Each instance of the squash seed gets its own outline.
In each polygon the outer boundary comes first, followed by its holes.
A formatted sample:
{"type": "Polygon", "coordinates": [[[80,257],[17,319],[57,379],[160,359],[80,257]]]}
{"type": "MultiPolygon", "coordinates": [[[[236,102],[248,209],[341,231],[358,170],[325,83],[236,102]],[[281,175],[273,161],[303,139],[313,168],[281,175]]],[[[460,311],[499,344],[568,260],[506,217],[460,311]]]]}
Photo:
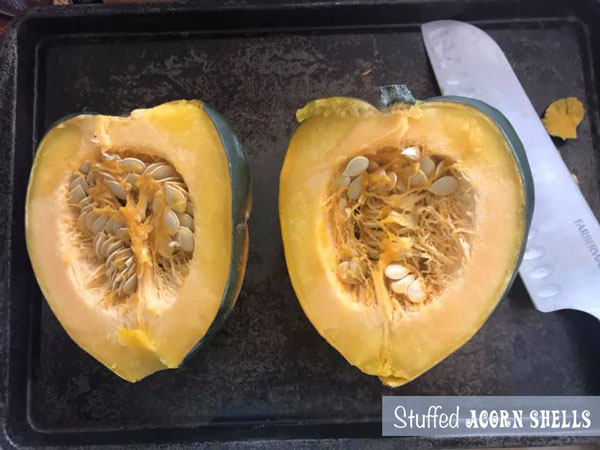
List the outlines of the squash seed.
{"type": "Polygon", "coordinates": [[[167,205],[176,212],[181,213],[185,212],[186,206],[186,198],[180,189],[174,187],[170,184],[168,182],[165,186],[165,194],[167,205]]]}
{"type": "Polygon", "coordinates": [[[402,278],[391,283],[390,287],[393,292],[397,294],[405,294],[408,290],[408,289],[411,284],[416,278],[414,274],[410,274],[402,278]]]}
{"type": "Polygon", "coordinates": [[[86,217],[85,222],[87,229],[88,227],[89,231],[92,231],[93,225],[97,217],[94,212],[90,212],[86,214],[86,217]]]}
{"type": "MultiPolygon", "coordinates": [[[[128,257],[125,261],[124,265],[129,269],[133,269],[134,258],[133,253],[132,255],[128,257]]],[[[129,250],[131,250],[130,248],[129,250]]]]}
{"type": "Polygon", "coordinates": [[[437,178],[449,168],[450,164],[445,160],[442,160],[437,166],[435,170],[435,177],[437,178]]]}
{"type": "Polygon", "coordinates": [[[348,261],[344,261],[338,265],[337,273],[339,278],[344,282],[348,284],[358,284],[359,280],[353,277],[351,273],[350,262],[348,261]]]}
{"type": "Polygon", "coordinates": [[[109,217],[105,216],[100,216],[95,219],[95,220],[92,226],[92,230],[91,231],[95,234],[100,232],[104,227],[109,217]]]}
{"type": "Polygon", "coordinates": [[[82,199],[79,203],[79,207],[82,209],[88,205],[94,204],[93,203],[93,199],[89,196],[85,197],[87,198],[82,199]]]}
{"type": "Polygon", "coordinates": [[[84,214],[92,211],[93,209],[93,205],[88,203],[87,203],[82,207],[81,207],[80,211],[81,215],[85,215],[84,214]]]}
{"type": "Polygon", "coordinates": [[[101,232],[95,235],[93,242],[95,251],[97,255],[101,255],[101,248],[104,243],[108,238],[107,234],[103,232],[101,232]]]}
{"type": "Polygon", "coordinates": [[[409,270],[405,267],[399,264],[389,264],[385,269],[384,273],[386,277],[392,280],[399,280],[403,278],[409,274],[409,270]]]}
{"type": "Polygon", "coordinates": [[[424,301],[427,296],[424,290],[423,282],[419,277],[410,284],[406,292],[406,295],[411,302],[416,303],[420,303],[424,301]]]}
{"type": "Polygon", "coordinates": [[[131,250],[128,248],[124,247],[120,246],[122,247],[116,249],[111,252],[111,250],[109,247],[108,253],[109,255],[105,263],[107,266],[111,266],[114,262],[116,267],[116,262],[122,259],[124,260],[128,255],[128,250],[131,250]]]}
{"type": "Polygon", "coordinates": [[[350,160],[345,169],[342,175],[351,177],[359,175],[367,169],[369,165],[369,159],[363,156],[358,156],[350,160]]]}
{"type": "Polygon", "coordinates": [[[103,170],[97,170],[96,173],[98,175],[104,179],[105,181],[108,180],[116,181],[116,180],[114,176],[108,172],[103,170]]]}
{"type": "Polygon", "coordinates": [[[180,226],[183,227],[188,228],[188,229],[193,231],[194,229],[194,222],[192,218],[189,214],[185,213],[180,213],[176,216],[178,216],[180,222],[180,226]]]}
{"type": "Polygon", "coordinates": [[[69,195],[72,202],[77,204],[78,203],[86,197],[86,193],[80,185],[75,186],[72,190],[71,190],[69,195]]]}
{"type": "Polygon", "coordinates": [[[436,168],[435,164],[431,158],[427,157],[423,157],[420,162],[420,167],[422,171],[423,171],[427,178],[429,178],[435,170],[436,168]]]}
{"type": "Polygon", "coordinates": [[[116,251],[120,249],[124,246],[123,242],[119,240],[116,240],[108,246],[106,250],[107,257],[107,261],[116,251]]]}
{"type": "Polygon", "coordinates": [[[409,182],[410,186],[415,187],[420,187],[426,184],[427,182],[427,178],[425,174],[422,170],[418,170],[416,173],[409,178],[409,182]]]}
{"type": "Polygon", "coordinates": [[[141,174],[144,170],[146,166],[144,162],[136,158],[128,157],[118,161],[118,164],[123,170],[137,174],[141,174]]]}
{"type": "Polygon", "coordinates": [[[82,175],[76,175],[70,185],[70,187],[73,189],[78,186],[82,188],[86,195],[89,193],[89,187],[87,183],[82,175]]]}
{"type": "Polygon", "coordinates": [[[123,227],[122,227],[115,232],[115,237],[124,242],[130,243],[130,237],[127,228],[123,227]]]}
{"type": "Polygon", "coordinates": [[[176,173],[173,167],[169,165],[162,163],[155,163],[147,167],[144,173],[148,175],[152,178],[156,180],[162,179],[176,175],[176,173]]]}
{"type": "Polygon", "coordinates": [[[159,182],[167,184],[177,189],[185,196],[186,200],[189,199],[189,194],[187,191],[187,187],[181,178],[175,177],[168,177],[163,180],[159,180],[159,182]]]}
{"type": "Polygon", "coordinates": [[[86,214],[80,214],[77,220],[77,228],[81,231],[85,233],[89,231],[86,226],[85,223],[86,214]]]}
{"type": "Polygon", "coordinates": [[[161,178],[157,178],[156,181],[160,183],[169,183],[175,186],[180,187],[183,191],[185,188],[185,184],[184,184],[182,179],[178,176],[167,176],[169,177],[161,178]]]}
{"type": "Polygon", "coordinates": [[[111,191],[117,198],[122,200],[126,200],[127,196],[127,192],[126,191],[121,184],[115,181],[109,180],[104,181],[111,191]]]}
{"type": "Polygon", "coordinates": [[[354,278],[359,279],[363,278],[363,276],[365,271],[365,267],[364,262],[360,259],[356,257],[353,257],[350,261],[349,267],[351,274],[354,278]]]}
{"type": "Polygon", "coordinates": [[[177,214],[171,209],[167,207],[164,214],[163,222],[166,229],[169,234],[175,234],[179,230],[180,226],[179,220],[177,214]]]}
{"type": "Polygon", "coordinates": [[[194,247],[194,240],[193,233],[189,229],[184,227],[180,227],[177,236],[177,241],[179,245],[184,251],[189,252],[193,251],[194,247]]]}
{"type": "Polygon", "coordinates": [[[388,179],[389,179],[390,185],[390,189],[393,189],[396,185],[398,178],[397,174],[396,173],[392,171],[388,171],[386,174],[388,179]]]}
{"type": "Polygon", "coordinates": [[[102,152],[102,160],[117,160],[121,158],[118,155],[104,152],[103,150],[102,152]]]}
{"type": "Polygon", "coordinates": [[[116,232],[124,227],[124,225],[118,221],[113,219],[113,222],[111,230],[114,233],[118,233],[116,232]]]}
{"type": "Polygon", "coordinates": [[[359,198],[362,190],[362,186],[363,178],[361,174],[360,176],[356,177],[350,184],[347,191],[348,198],[352,200],[355,200],[359,198]]]}
{"type": "Polygon", "coordinates": [[[133,267],[133,260],[134,262],[133,252],[130,247],[126,246],[118,250],[114,254],[115,256],[113,262],[117,264],[119,269],[121,270],[121,274],[126,274],[131,271],[135,271],[135,267],[133,267]]]}
{"type": "Polygon", "coordinates": [[[402,156],[410,160],[414,161],[418,161],[420,156],[420,152],[419,148],[415,146],[411,146],[404,149],[401,153],[402,156]]]}
{"type": "Polygon", "coordinates": [[[127,266],[128,268],[126,273],[125,274],[125,278],[129,278],[132,275],[136,273],[136,269],[135,265],[130,265],[132,266],[127,266]]]}
{"type": "Polygon", "coordinates": [[[109,236],[103,243],[100,247],[99,257],[100,256],[105,257],[105,259],[108,255],[108,248],[113,244],[119,240],[113,236],[109,236]]]}
{"type": "Polygon", "coordinates": [[[118,264],[119,268],[124,269],[130,269],[133,262],[134,261],[133,254],[131,247],[125,246],[114,253],[114,264],[118,264]]]}
{"type": "Polygon", "coordinates": [[[80,166],[80,172],[86,175],[89,173],[90,167],[89,163],[90,162],[86,161],[80,166]]]}
{"type": "Polygon", "coordinates": [[[341,188],[345,188],[349,185],[351,181],[351,177],[342,175],[337,178],[336,179],[334,183],[334,187],[338,189],[341,188]]]}
{"type": "MultiPolygon", "coordinates": [[[[113,242],[108,246],[106,250],[107,256],[107,260],[112,256],[111,262],[114,260],[116,261],[120,260],[116,257],[120,257],[120,251],[129,249],[124,242],[113,236],[113,242]]],[[[109,263],[105,262],[107,265],[111,265],[109,263]]],[[[117,267],[120,268],[120,265],[117,267]]],[[[123,254],[127,254],[126,252],[123,254]]]]}
{"type": "Polygon", "coordinates": [[[132,294],[130,293],[136,292],[135,291],[137,287],[137,278],[136,274],[132,274],[122,286],[122,292],[127,295],[132,294]]]}
{"type": "Polygon", "coordinates": [[[437,195],[443,196],[450,195],[457,191],[459,184],[458,180],[451,176],[445,176],[438,179],[429,187],[429,191],[437,195]]]}
{"type": "Polygon", "coordinates": [[[131,185],[133,186],[137,186],[137,182],[139,178],[139,175],[134,173],[130,173],[125,177],[125,181],[131,185]]]}
{"type": "Polygon", "coordinates": [[[378,168],[373,172],[369,174],[367,178],[369,187],[374,190],[377,191],[386,187],[389,186],[391,180],[386,172],[384,168],[378,168]]]}
{"type": "Polygon", "coordinates": [[[112,227],[114,222],[112,218],[108,218],[103,228],[104,231],[107,232],[111,233],[112,231],[112,227]]]}

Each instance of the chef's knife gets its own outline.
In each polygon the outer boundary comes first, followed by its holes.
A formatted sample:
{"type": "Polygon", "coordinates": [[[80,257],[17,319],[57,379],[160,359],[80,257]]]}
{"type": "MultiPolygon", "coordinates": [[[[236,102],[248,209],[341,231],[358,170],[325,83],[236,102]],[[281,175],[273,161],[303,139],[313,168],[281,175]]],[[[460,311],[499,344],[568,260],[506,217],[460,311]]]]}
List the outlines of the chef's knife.
{"type": "Polygon", "coordinates": [[[456,95],[474,98],[485,102],[501,111],[510,121],[524,145],[534,179],[535,205],[532,224],[520,272],[525,285],[537,309],[546,312],[562,309],[575,309],[587,312],[600,319],[600,225],[574,181],[500,47],[490,36],[475,26],[460,21],[442,20],[421,25],[425,46],[439,86],[444,95],[456,95]]]}

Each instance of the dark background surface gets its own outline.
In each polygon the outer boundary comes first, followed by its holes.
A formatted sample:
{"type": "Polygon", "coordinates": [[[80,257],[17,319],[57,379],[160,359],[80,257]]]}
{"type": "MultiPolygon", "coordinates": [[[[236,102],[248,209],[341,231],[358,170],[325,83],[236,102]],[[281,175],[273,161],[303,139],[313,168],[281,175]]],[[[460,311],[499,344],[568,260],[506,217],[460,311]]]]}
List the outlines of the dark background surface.
{"type": "MultiPolygon", "coordinates": [[[[545,314],[535,311],[519,278],[479,333],[470,342],[433,369],[406,386],[392,390],[347,364],[313,329],[298,304],[286,272],[277,212],[277,182],[287,143],[295,127],[294,111],[315,97],[346,94],[376,102],[378,85],[406,82],[418,99],[440,94],[427,59],[417,23],[442,17],[497,19],[480,25],[501,45],[538,112],[558,97],[577,96],[588,110],[575,141],[556,142],[570,170],[578,176],[584,194],[598,217],[600,208],[597,82],[593,73],[598,18],[557,4],[542,11],[529,6],[508,10],[490,8],[484,17],[476,3],[430,3],[417,7],[399,3],[366,9],[326,6],[279,10],[213,13],[179,7],[77,9],[34,13],[19,24],[19,46],[10,35],[0,71],[9,72],[15,48],[19,51],[17,107],[11,112],[11,89],[4,88],[2,133],[11,132],[12,116],[17,116],[16,142],[3,166],[2,199],[15,206],[2,228],[10,228],[7,276],[13,281],[3,292],[4,327],[12,339],[4,341],[8,373],[2,402],[6,435],[16,445],[80,445],[88,443],[159,443],[282,438],[374,438],[380,435],[381,395],[600,395],[600,323],[590,316],[570,310],[545,314]],[[29,267],[23,240],[23,195],[35,145],[46,128],[65,115],[85,111],[117,114],[179,98],[200,98],[220,111],[235,125],[248,153],[254,178],[254,206],[250,221],[250,250],[247,273],[238,303],[222,330],[181,370],[160,372],[134,385],[122,381],[77,347],[66,335],[44,302],[29,267]],[[113,11],[130,13],[114,19],[113,11]]],[[[381,440],[378,446],[483,445],[571,442],[565,437],[557,439],[381,440]]],[[[350,440],[344,443],[364,448],[361,440],[350,440]]],[[[504,3],[510,5],[534,5],[528,2],[504,3]]]]}

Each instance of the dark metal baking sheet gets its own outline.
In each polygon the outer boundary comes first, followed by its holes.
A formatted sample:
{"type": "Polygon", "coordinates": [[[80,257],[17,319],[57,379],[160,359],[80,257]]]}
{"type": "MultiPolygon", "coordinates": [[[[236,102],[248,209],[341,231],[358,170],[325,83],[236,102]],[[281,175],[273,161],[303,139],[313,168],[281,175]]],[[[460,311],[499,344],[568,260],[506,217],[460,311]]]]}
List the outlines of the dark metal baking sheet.
{"type": "Polygon", "coordinates": [[[238,4],[209,2],[152,6],[89,6],[32,10],[19,18],[6,39],[0,64],[0,197],[3,213],[0,217],[1,290],[0,379],[1,447],[60,447],[98,444],[151,446],[172,445],[235,447],[244,443],[254,447],[323,444],[360,448],[550,444],[598,441],[593,438],[551,438],[379,439],[381,395],[600,395],[600,323],[590,316],[570,310],[542,315],[534,309],[519,279],[479,333],[465,346],[418,379],[393,392],[351,366],[316,333],[302,312],[288,280],[280,236],[277,205],[278,176],[289,137],[296,126],[293,112],[312,98],[345,94],[376,102],[379,85],[406,82],[419,99],[439,94],[422,44],[418,23],[447,17],[475,21],[493,36],[503,48],[539,113],[555,98],[574,95],[583,101],[587,109],[578,140],[557,144],[596,214],[600,215],[598,88],[600,68],[600,5],[595,1],[568,2],[454,1],[414,3],[410,1],[282,4],[267,2],[238,4]],[[221,332],[180,370],[160,372],[134,385],[120,380],[77,347],[62,330],[44,302],[30,268],[23,236],[24,192],[35,146],[45,129],[66,114],[87,111],[116,114],[178,98],[200,98],[218,109],[235,125],[248,152],[254,177],[254,207],[250,221],[250,251],[247,275],[236,307],[221,332]]]}

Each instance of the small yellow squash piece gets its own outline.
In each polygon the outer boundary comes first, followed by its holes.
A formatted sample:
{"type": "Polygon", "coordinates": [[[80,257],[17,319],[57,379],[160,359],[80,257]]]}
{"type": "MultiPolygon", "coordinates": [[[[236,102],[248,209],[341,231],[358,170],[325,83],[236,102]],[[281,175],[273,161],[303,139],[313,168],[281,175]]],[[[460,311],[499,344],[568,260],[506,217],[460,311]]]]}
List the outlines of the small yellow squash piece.
{"type": "Polygon", "coordinates": [[[577,128],[583,119],[585,111],[582,103],[576,97],[569,97],[554,101],[553,103],[549,105],[542,120],[545,127],[550,135],[562,138],[564,140],[577,138],[577,128]]]}

